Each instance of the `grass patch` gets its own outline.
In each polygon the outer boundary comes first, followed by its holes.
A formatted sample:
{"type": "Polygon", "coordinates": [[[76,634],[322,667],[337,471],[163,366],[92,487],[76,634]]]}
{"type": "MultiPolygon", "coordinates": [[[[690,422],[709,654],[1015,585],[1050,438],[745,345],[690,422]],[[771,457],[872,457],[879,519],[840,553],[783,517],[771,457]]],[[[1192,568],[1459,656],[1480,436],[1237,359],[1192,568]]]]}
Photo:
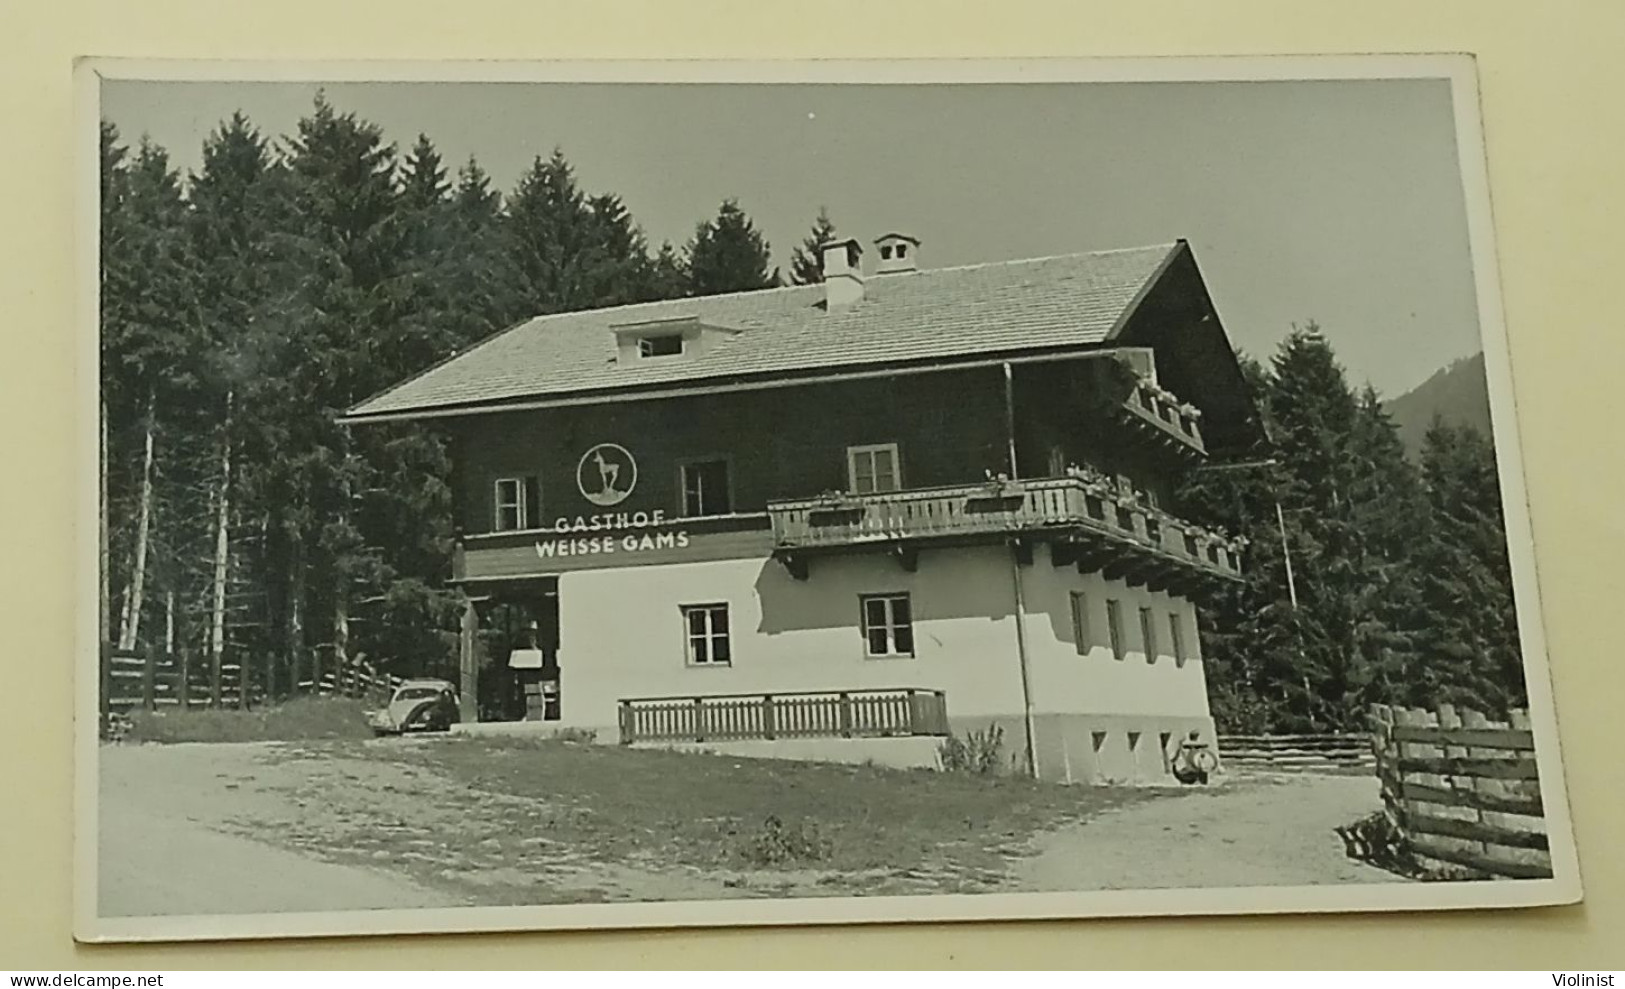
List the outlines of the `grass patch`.
{"type": "Polygon", "coordinates": [[[1033,834],[1148,795],[1131,788],[1065,787],[1024,778],[787,761],[515,739],[468,739],[449,744],[393,750],[386,757],[417,765],[484,792],[531,799],[556,809],[546,823],[546,837],[603,862],[641,861],[711,870],[814,869],[865,875],[915,873],[962,878],[964,890],[990,885],[1033,834]]]}
{"type": "Polygon", "coordinates": [[[368,705],[362,700],[338,697],[296,697],[284,702],[244,711],[231,709],[132,711],[124,740],[131,743],[240,742],[341,740],[370,738],[372,734],[363,713],[368,705]]]}

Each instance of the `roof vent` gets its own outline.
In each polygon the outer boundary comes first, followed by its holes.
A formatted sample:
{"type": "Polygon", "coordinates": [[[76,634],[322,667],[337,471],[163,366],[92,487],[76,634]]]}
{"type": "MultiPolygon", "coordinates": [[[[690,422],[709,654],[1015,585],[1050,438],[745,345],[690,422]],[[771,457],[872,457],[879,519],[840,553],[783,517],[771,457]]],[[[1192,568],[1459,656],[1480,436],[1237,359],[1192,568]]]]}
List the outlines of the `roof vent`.
{"type": "Polygon", "coordinates": [[[831,310],[848,306],[862,299],[864,294],[864,286],[861,264],[862,248],[854,238],[823,244],[820,250],[826,297],[826,308],[831,310]]]}
{"type": "Polygon", "coordinates": [[[883,235],[874,241],[879,257],[877,274],[886,274],[918,271],[918,248],[921,241],[911,236],[896,232],[883,235]]]}

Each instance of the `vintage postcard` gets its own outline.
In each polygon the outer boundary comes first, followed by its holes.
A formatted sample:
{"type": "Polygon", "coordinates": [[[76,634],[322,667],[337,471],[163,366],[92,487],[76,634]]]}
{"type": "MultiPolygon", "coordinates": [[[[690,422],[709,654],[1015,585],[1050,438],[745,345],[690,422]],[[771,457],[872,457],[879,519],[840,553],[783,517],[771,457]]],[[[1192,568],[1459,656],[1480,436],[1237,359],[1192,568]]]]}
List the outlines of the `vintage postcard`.
{"type": "Polygon", "coordinates": [[[1507,907],[1573,902],[1581,896],[1541,631],[1471,58],[1446,56],[1123,61],[479,64],[82,62],[83,624],[79,647],[78,936],[90,941],[452,931],[1507,907]]]}

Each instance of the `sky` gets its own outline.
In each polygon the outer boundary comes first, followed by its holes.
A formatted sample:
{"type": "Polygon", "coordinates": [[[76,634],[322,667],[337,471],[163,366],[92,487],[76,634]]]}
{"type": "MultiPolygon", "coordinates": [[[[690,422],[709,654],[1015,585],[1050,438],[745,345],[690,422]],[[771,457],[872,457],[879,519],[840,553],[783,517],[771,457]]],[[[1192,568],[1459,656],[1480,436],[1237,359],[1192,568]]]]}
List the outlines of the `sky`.
{"type": "Polygon", "coordinates": [[[376,123],[403,152],[424,132],[453,166],[475,155],[498,187],[509,191],[533,158],[562,148],[586,192],[619,194],[652,243],[684,243],[725,198],[736,198],[764,234],[783,269],[822,205],[844,235],[866,240],[893,230],[920,238],[920,265],[933,268],[1189,240],[1231,340],[1241,351],[1266,359],[1295,324],[1318,322],[1357,386],[1370,383],[1388,398],[1404,393],[1447,364],[1482,349],[1448,81],[1436,80],[931,84],[333,83],[104,81],[101,112],[131,141],[148,135],[185,171],[198,167],[204,137],[237,109],[271,137],[292,133],[321,88],[336,107],[376,123]]]}

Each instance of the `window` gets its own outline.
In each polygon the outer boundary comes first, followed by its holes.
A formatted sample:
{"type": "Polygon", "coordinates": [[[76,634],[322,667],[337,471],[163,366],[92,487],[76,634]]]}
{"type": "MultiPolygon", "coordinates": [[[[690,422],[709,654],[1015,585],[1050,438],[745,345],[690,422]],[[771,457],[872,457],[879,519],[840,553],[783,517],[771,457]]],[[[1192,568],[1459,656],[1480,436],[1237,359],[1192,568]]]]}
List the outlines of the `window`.
{"type": "Polygon", "coordinates": [[[731,646],[729,634],[728,607],[724,603],[683,607],[687,662],[691,665],[702,666],[731,665],[731,646]]]}
{"type": "Polygon", "coordinates": [[[1124,645],[1120,602],[1115,599],[1108,599],[1106,603],[1107,609],[1107,621],[1110,644],[1114,657],[1120,660],[1124,658],[1124,645]]]}
{"type": "Polygon", "coordinates": [[[908,249],[906,244],[898,244],[895,249],[896,257],[900,259],[907,257],[907,253],[908,249]]]}
{"type": "Polygon", "coordinates": [[[850,490],[857,495],[899,490],[901,487],[898,446],[894,443],[865,446],[848,447],[850,490]]]}
{"type": "Polygon", "coordinates": [[[1092,646],[1092,641],[1088,616],[1088,600],[1086,594],[1080,591],[1074,591],[1070,593],[1071,615],[1076,652],[1081,655],[1087,654],[1092,646]]]}
{"type": "Polygon", "coordinates": [[[882,259],[890,259],[893,253],[893,249],[892,245],[880,245],[879,252],[882,259]]]}
{"type": "Polygon", "coordinates": [[[1183,666],[1187,658],[1184,645],[1182,624],[1178,612],[1170,612],[1168,616],[1171,649],[1177,666],[1183,666]]]}
{"type": "Polygon", "coordinates": [[[684,351],[684,337],[679,334],[663,334],[643,337],[638,340],[638,353],[641,358],[648,358],[674,356],[681,355],[684,351]]]}
{"type": "Polygon", "coordinates": [[[495,481],[494,504],[494,531],[517,531],[532,528],[533,520],[540,517],[539,490],[536,476],[501,478],[495,481]]]}
{"type": "Polygon", "coordinates": [[[907,594],[865,596],[860,599],[867,654],[872,657],[897,656],[914,656],[914,642],[910,599],[907,594]]]}
{"type": "Polygon", "coordinates": [[[1154,663],[1158,654],[1158,647],[1153,612],[1151,608],[1140,608],[1139,614],[1144,652],[1147,663],[1154,663]]]}
{"type": "Polygon", "coordinates": [[[681,468],[682,509],[681,514],[685,517],[725,515],[732,512],[728,464],[726,460],[718,459],[684,464],[681,468]]]}

